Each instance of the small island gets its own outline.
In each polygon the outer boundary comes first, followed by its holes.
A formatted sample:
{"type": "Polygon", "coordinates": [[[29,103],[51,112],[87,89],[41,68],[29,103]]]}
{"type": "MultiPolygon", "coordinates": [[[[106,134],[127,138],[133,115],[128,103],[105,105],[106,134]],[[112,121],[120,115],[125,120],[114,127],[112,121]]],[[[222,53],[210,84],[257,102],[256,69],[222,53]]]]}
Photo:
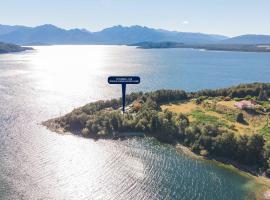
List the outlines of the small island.
{"type": "Polygon", "coordinates": [[[244,44],[188,44],[173,42],[140,42],[142,43],[131,44],[128,46],[136,46],[137,48],[144,49],[157,49],[176,48],[183,48],[200,49],[212,51],[230,51],[249,52],[270,52],[270,45],[258,45],[248,44],[250,45],[244,44]]]}
{"type": "Polygon", "coordinates": [[[33,48],[29,47],[24,47],[17,45],[13,44],[5,43],[0,42],[0,54],[9,53],[20,52],[28,50],[33,50],[33,48]]]}
{"type": "Polygon", "coordinates": [[[182,90],[160,90],[153,92],[141,93],[132,93],[127,96],[127,111],[123,114],[121,111],[121,99],[115,99],[91,103],[76,109],[64,116],[43,122],[43,124],[51,130],[60,133],[68,132],[88,138],[118,139],[117,138],[144,134],[147,136],[154,137],[163,142],[169,143],[176,146],[180,145],[188,147],[191,151],[208,159],[213,159],[225,163],[231,164],[240,169],[257,176],[270,176],[270,102],[268,98],[270,95],[270,83],[253,83],[251,84],[243,84],[236,86],[222,89],[210,90],[203,90],[196,92],[186,92],[182,90]]]}

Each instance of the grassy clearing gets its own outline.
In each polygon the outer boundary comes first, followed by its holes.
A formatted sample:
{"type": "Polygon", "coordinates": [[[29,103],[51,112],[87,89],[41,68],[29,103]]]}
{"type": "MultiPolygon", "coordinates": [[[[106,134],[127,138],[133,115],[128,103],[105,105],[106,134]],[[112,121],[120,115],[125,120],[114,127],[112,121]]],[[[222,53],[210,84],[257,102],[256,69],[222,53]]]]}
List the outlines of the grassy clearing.
{"type": "Polygon", "coordinates": [[[236,114],[229,113],[225,113],[224,115],[225,119],[233,123],[236,121],[236,114]]]}
{"type": "Polygon", "coordinates": [[[200,107],[193,102],[194,101],[188,101],[190,102],[186,102],[170,104],[163,105],[161,106],[162,110],[168,109],[170,111],[176,113],[181,113],[185,114],[189,113],[194,110],[200,107]]]}
{"type": "Polygon", "coordinates": [[[236,107],[234,106],[236,102],[235,100],[232,100],[228,101],[221,101],[217,102],[217,106],[218,105],[224,106],[230,109],[236,110],[236,107]]]}
{"type": "MultiPolygon", "coordinates": [[[[263,135],[265,139],[270,140],[270,125],[266,126],[268,119],[270,123],[269,116],[263,115],[251,115],[244,111],[238,109],[233,105],[237,102],[235,100],[225,101],[218,99],[213,99],[209,100],[204,100],[204,103],[198,105],[192,100],[187,102],[183,102],[168,104],[161,106],[163,110],[167,109],[172,112],[177,113],[182,113],[187,115],[190,121],[190,122],[200,124],[214,124],[229,129],[237,134],[250,134],[259,133],[263,135]],[[246,123],[240,123],[236,122],[236,117],[238,112],[243,112],[246,123]],[[206,107],[205,108],[205,103],[209,105],[215,104],[214,108],[210,106],[206,107]]],[[[270,104],[270,102],[264,102],[264,105],[270,104]]]]}
{"type": "Polygon", "coordinates": [[[200,124],[212,124],[223,127],[228,127],[228,123],[224,120],[216,116],[210,115],[203,111],[198,109],[191,112],[190,114],[194,120],[193,123],[200,124]]]}

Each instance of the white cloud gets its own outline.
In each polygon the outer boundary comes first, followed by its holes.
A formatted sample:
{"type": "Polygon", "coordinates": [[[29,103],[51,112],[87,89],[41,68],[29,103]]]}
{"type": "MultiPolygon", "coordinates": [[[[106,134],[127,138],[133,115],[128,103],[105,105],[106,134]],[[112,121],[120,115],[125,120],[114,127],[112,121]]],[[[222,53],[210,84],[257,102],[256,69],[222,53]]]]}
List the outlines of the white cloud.
{"type": "Polygon", "coordinates": [[[181,23],[184,25],[188,25],[189,23],[190,22],[186,20],[181,23]]]}

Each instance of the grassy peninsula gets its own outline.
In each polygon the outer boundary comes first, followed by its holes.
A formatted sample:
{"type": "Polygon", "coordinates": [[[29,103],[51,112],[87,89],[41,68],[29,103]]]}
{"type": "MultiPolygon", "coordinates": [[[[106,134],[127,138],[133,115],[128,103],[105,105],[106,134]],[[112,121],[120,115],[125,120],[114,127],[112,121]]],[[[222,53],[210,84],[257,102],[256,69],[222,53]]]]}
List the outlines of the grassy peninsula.
{"type": "Polygon", "coordinates": [[[33,48],[29,47],[24,47],[17,45],[13,44],[5,43],[0,42],[0,54],[8,53],[19,52],[29,50],[33,50],[33,48]]]}
{"type": "Polygon", "coordinates": [[[121,99],[115,99],[91,103],[76,109],[64,116],[43,122],[43,124],[53,131],[60,132],[69,132],[91,138],[118,138],[125,132],[133,133],[137,132],[152,136],[162,141],[174,145],[181,144],[187,147],[197,154],[201,155],[209,159],[213,158],[224,163],[229,163],[241,169],[249,172],[255,175],[270,175],[270,102],[268,98],[270,95],[270,83],[254,83],[250,84],[243,84],[233,87],[214,90],[204,90],[189,93],[181,90],[159,90],[154,92],[142,93],[132,93],[127,96],[127,100],[128,108],[125,114],[121,114],[121,99]],[[236,107],[248,102],[253,103],[246,107],[236,107]]]}
{"type": "Polygon", "coordinates": [[[130,46],[137,46],[137,48],[144,49],[155,49],[174,48],[183,48],[200,49],[216,51],[231,51],[250,52],[270,52],[270,45],[266,45],[246,44],[188,44],[173,42],[140,42],[142,43],[138,43],[129,45],[130,46]]]}

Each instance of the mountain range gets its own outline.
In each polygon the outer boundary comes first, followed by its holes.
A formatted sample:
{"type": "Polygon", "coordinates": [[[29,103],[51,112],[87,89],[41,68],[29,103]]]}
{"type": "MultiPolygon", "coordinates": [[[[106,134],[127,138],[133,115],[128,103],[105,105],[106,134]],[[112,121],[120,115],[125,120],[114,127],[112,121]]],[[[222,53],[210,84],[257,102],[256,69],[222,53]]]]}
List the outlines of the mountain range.
{"type": "Polygon", "coordinates": [[[270,36],[264,35],[245,35],[231,38],[221,35],[208,34],[171,31],[160,29],[156,29],[140,26],[132,26],[128,27],[120,26],[115,26],[96,32],[92,32],[85,29],[72,29],[68,30],[49,24],[34,27],[20,26],[0,25],[0,42],[12,43],[22,45],[38,45],[45,44],[43,45],[60,44],[119,44],[121,45],[130,44],[147,41],[148,42],[161,42],[168,41],[189,44],[211,44],[215,43],[230,44],[270,44],[270,36]]]}

